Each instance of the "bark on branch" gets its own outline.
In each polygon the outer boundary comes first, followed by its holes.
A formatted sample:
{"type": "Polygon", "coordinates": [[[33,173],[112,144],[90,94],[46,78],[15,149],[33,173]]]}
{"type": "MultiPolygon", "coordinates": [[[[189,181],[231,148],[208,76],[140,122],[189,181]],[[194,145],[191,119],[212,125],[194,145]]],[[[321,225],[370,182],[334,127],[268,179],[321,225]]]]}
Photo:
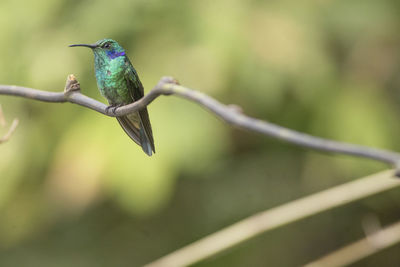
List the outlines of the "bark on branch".
{"type": "Polygon", "coordinates": [[[67,81],[64,92],[50,92],[24,87],[5,85],[0,85],[0,95],[7,95],[18,96],[41,101],[58,103],[67,102],[74,103],[91,109],[111,117],[122,116],[139,110],[148,105],[157,98],[162,95],[175,95],[196,103],[200,105],[233,126],[252,131],[304,147],[326,152],[342,154],[367,158],[387,163],[396,168],[396,176],[400,176],[400,154],[395,152],[364,146],[330,140],[313,136],[293,130],[271,123],[250,117],[242,113],[239,107],[232,105],[224,105],[213,98],[200,92],[179,85],[176,80],[170,77],[163,77],[153,89],[141,99],[131,104],[114,109],[107,109],[106,105],[80,93],[80,85],[73,75],[69,75],[67,81]]]}

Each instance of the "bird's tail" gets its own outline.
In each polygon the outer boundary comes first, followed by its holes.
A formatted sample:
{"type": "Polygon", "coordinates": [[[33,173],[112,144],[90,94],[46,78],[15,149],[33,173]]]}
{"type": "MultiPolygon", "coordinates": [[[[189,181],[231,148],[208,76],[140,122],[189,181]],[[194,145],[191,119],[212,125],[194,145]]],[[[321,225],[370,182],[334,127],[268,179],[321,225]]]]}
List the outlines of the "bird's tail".
{"type": "Polygon", "coordinates": [[[142,122],[141,121],[141,126],[139,131],[140,133],[141,142],[141,146],[143,150],[147,155],[151,156],[153,151],[152,144],[145,130],[145,128],[142,122]]]}
{"type": "Polygon", "coordinates": [[[136,143],[141,146],[143,150],[147,155],[151,156],[155,151],[154,146],[154,142],[151,136],[152,132],[150,127],[150,132],[148,133],[145,126],[142,121],[141,117],[138,113],[134,113],[125,116],[117,117],[118,122],[131,139],[136,143]]]}

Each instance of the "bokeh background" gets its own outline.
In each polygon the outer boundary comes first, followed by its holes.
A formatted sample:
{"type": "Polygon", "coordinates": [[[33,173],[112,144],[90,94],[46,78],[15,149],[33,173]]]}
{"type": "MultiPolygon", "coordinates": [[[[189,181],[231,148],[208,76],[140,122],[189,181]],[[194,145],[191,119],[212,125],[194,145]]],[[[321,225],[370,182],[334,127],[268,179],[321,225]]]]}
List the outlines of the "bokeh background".
{"type": "MultiPolygon", "coordinates": [[[[198,106],[176,97],[161,97],[149,106],[157,152],[151,159],[123,133],[116,120],[73,104],[50,104],[0,95],[0,102],[9,123],[16,116],[21,122],[10,142],[0,145],[0,266],[139,266],[255,213],[301,197],[388,168],[384,164],[342,156],[336,156],[309,151],[256,134],[232,128],[198,106]]],[[[114,1],[21,1],[1,0],[0,5],[0,84],[13,84],[51,91],[62,91],[67,74],[74,73],[88,96],[104,101],[98,92],[93,71],[93,55],[89,49],[66,47],[74,43],[92,43],[105,37],[116,39],[125,47],[148,92],[163,75],[172,75],[185,86],[205,92],[224,103],[240,105],[246,114],[314,135],[386,149],[400,150],[400,2],[396,0],[371,0],[247,1],[231,0],[209,1],[160,0],[114,1]]],[[[298,266],[364,236],[361,223],[366,216],[376,216],[384,226],[400,219],[400,190],[392,190],[272,231],[196,266],[298,266]]],[[[359,262],[354,266],[398,266],[400,259],[400,244],[359,262]]]]}

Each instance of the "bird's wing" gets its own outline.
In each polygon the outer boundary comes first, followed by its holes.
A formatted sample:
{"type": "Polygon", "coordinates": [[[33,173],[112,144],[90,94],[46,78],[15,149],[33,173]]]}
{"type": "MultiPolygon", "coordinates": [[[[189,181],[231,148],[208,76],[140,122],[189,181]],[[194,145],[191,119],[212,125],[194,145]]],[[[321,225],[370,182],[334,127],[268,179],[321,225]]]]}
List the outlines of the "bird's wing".
{"type": "Polygon", "coordinates": [[[135,126],[132,122],[129,117],[129,115],[125,116],[116,117],[116,118],[121,126],[128,135],[129,136],[130,136],[132,140],[140,146],[141,146],[140,133],[139,129],[135,127],[135,126]]]}
{"type": "MultiPolygon", "coordinates": [[[[134,102],[140,99],[144,96],[144,89],[135,70],[131,64],[128,58],[126,58],[126,63],[125,78],[127,82],[130,94],[134,102]]],[[[152,148],[153,152],[155,152],[154,140],[153,137],[152,130],[148,113],[147,108],[143,108],[138,112],[144,129],[145,134],[152,148]]]]}

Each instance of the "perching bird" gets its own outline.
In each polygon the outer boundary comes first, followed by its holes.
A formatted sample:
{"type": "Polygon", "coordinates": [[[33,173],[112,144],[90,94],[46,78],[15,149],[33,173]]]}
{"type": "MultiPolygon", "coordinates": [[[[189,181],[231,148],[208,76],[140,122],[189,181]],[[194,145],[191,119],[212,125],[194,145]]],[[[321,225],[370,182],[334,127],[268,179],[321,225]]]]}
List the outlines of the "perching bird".
{"type": "MultiPolygon", "coordinates": [[[[115,41],[111,39],[98,40],[95,44],[78,44],[70,45],[70,47],[82,46],[91,48],[94,53],[95,63],[95,74],[99,91],[108,101],[110,105],[109,108],[114,108],[128,104],[138,100],[144,96],[144,91],[143,86],[139,79],[138,75],[125,53],[125,50],[115,41]]],[[[118,121],[127,134],[140,146],[147,155],[151,156],[155,149],[151,126],[147,109],[143,107],[140,111],[123,116],[117,117],[118,121]]]]}

